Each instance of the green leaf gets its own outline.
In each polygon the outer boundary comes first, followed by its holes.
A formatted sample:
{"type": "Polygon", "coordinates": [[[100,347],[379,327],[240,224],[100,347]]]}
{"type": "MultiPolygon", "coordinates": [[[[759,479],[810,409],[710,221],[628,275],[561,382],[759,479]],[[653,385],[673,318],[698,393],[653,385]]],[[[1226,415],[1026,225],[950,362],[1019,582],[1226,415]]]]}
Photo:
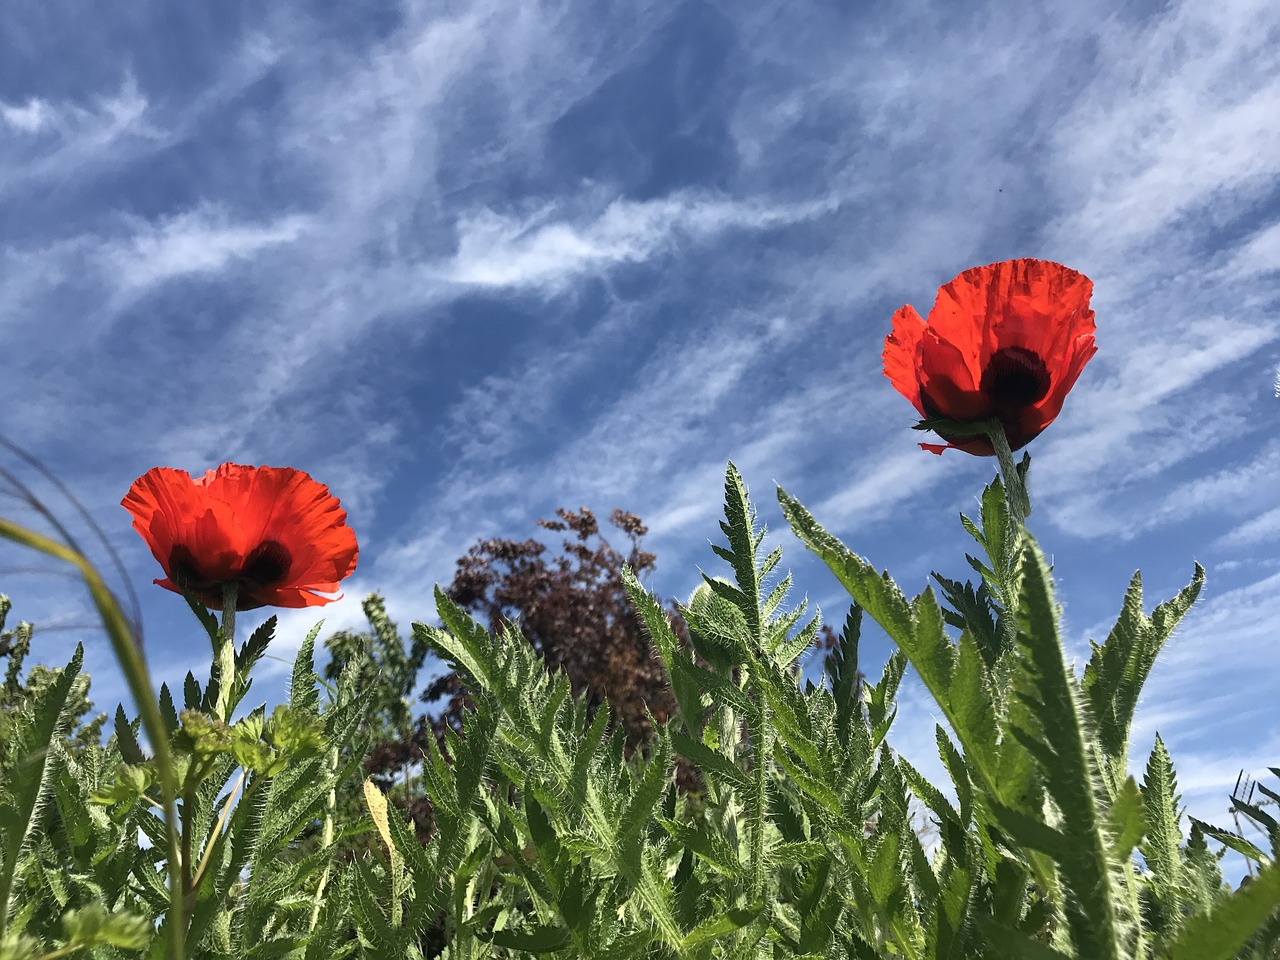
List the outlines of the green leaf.
{"type": "Polygon", "coordinates": [[[140,764],[144,761],[145,757],[137,739],[135,725],[129,721],[121,705],[118,704],[114,719],[114,726],[117,748],[120,752],[122,760],[128,763],[140,764]]]}
{"type": "Polygon", "coordinates": [[[781,508],[796,535],[826,563],[852,596],[903,651],[948,720],[963,746],[971,774],[995,796],[1002,796],[1002,784],[1018,786],[999,765],[1000,757],[996,747],[996,726],[989,682],[985,678],[985,667],[971,637],[958,647],[947,638],[942,612],[930,589],[909,602],[887,573],[881,574],[825,530],[799,502],[779,487],[778,496],[781,508]]]}
{"type": "Polygon", "coordinates": [[[1029,725],[1012,727],[1017,740],[1034,756],[1045,786],[1062,816],[1058,829],[1066,843],[1055,855],[1066,894],[1063,906],[1072,942],[1080,955],[1101,960],[1119,960],[1125,949],[1112,872],[1115,866],[1108,857],[1110,844],[1104,832],[1096,787],[1099,771],[1092,765],[1085,735],[1088,723],[1077,683],[1064,660],[1050,575],[1044,556],[1027,533],[1021,560],[1023,574],[1017,615],[1019,634],[1013,681],[1018,696],[1029,714],[1021,719],[1029,725]]]}
{"type": "Polygon", "coordinates": [[[997,612],[992,602],[990,590],[986,582],[980,582],[976,590],[972,583],[951,580],[934,571],[933,576],[941,588],[944,598],[954,611],[944,611],[944,616],[949,625],[968,631],[974,638],[988,668],[993,670],[1003,647],[997,623],[997,612]]]}
{"type": "Polygon", "coordinates": [[[493,641],[489,633],[460,608],[437,586],[435,590],[435,599],[439,614],[445,625],[444,630],[418,623],[412,625],[415,638],[432,650],[455,670],[469,679],[471,685],[493,690],[496,664],[492,662],[493,641]]]}
{"type": "Polygon", "coordinates": [[[69,943],[81,948],[101,945],[105,945],[127,949],[141,949],[151,942],[155,931],[152,922],[146,918],[122,911],[109,912],[100,904],[93,904],[83,908],[72,910],[62,916],[62,920],[65,936],[69,943]]]}
{"type": "Polygon", "coordinates": [[[254,630],[250,637],[235,654],[235,663],[237,674],[247,674],[252,668],[265,653],[273,639],[278,620],[277,616],[273,615],[254,630]]]}
{"type": "Polygon", "coordinates": [[[1271,862],[1272,858],[1246,838],[1226,830],[1211,825],[1195,818],[1190,818],[1192,823],[1200,828],[1203,834],[1221,842],[1234,851],[1260,865],[1265,865],[1271,862]]]}
{"type": "Polygon", "coordinates": [[[1047,824],[1042,817],[1027,814],[994,801],[988,803],[996,824],[1006,833],[1021,845],[1046,854],[1060,862],[1071,857],[1071,839],[1061,830],[1047,824]]]}
{"type": "Polygon", "coordinates": [[[862,608],[855,603],[851,605],[836,645],[827,658],[826,666],[831,679],[831,691],[836,706],[838,727],[842,738],[847,740],[853,727],[860,723],[863,713],[861,693],[862,680],[858,667],[858,647],[860,636],[862,608]]]}
{"type": "Polygon", "coordinates": [[[976,918],[979,929],[995,949],[994,960],[1005,958],[1009,960],[1074,960],[1078,957],[1084,960],[1084,954],[1068,955],[1017,930],[978,914],[976,918]]]}
{"type": "Polygon", "coordinates": [[[728,558],[734,570],[737,586],[742,596],[740,609],[745,617],[749,636],[756,639],[761,637],[761,607],[760,582],[755,560],[758,541],[754,527],[756,514],[749,501],[747,489],[736,466],[731,461],[727,464],[725,482],[725,521],[720,526],[728,539],[731,553],[728,558]]]}
{"type": "Polygon", "coordinates": [[[764,907],[763,901],[757,901],[745,907],[730,909],[720,916],[710,918],[697,926],[685,936],[682,946],[684,950],[691,950],[703,944],[738,931],[759,917],[764,907]]]}
{"type": "Polygon", "coordinates": [[[324,621],[320,621],[311,628],[298,651],[292,671],[289,688],[290,705],[313,714],[318,713],[319,705],[318,677],[314,665],[314,649],[316,640],[324,621]]]}
{"type": "Polygon", "coordinates": [[[189,607],[206,631],[215,650],[220,627],[217,616],[200,601],[190,594],[184,592],[182,595],[189,607]]]}
{"type": "Polygon", "coordinates": [[[545,925],[490,931],[477,931],[478,938],[492,943],[497,946],[523,953],[534,954],[552,953],[567,947],[573,942],[570,931],[559,925],[549,924],[545,925]]]}
{"type": "Polygon", "coordinates": [[[13,887],[24,853],[42,830],[60,755],[56,745],[70,730],[75,719],[75,698],[71,697],[83,662],[83,646],[78,644],[70,661],[52,683],[37,695],[18,717],[10,748],[16,758],[15,768],[7,770],[0,806],[0,930],[14,908],[13,887]]]}
{"type": "Polygon", "coordinates": [[[120,763],[117,767],[115,777],[100,788],[93,790],[90,795],[93,802],[109,805],[122,802],[129,802],[137,799],[154,783],[154,773],[148,765],[120,763]]]}
{"type": "Polygon", "coordinates": [[[745,790],[750,786],[750,782],[745,772],[726,757],[697,740],[678,732],[672,732],[671,737],[672,745],[679,754],[694,762],[702,771],[704,775],[712,774],[735,790],[745,790]]]}
{"type": "Polygon", "coordinates": [[[780,487],[778,497],[783,513],[797,537],[822,559],[858,602],[910,656],[915,647],[914,624],[909,604],[902,593],[887,575],[881,576],[866,561],[854,554],[818,524],[809,511],[780,487]]]}
{"type": "Polygon", "coordinates": [[[1135,573],[1127,590],[1120,615],[1103,645],[1093,644],[1090,661],[1086,667],[1082,685],[1090,704],[1102,746],[1112,766],[1122,772],[1126,764],[1128,743],[1133,717],[1143,686],[1158,655],[1176,627],[1199,595],[1205,581],[1205,569],[1196,563],[1192,582],[1175,597],[1157,606],[1149,618],[1142,612],[1143,596],[1141,574],[1135,573]]]}
{"type": "Polygon", "coordinates": [[[1158,733],[1146,767],[1142,791],[1147,831],[1141,850],[1151,875],[1149,884],[1158,903],[1165,923],[1171,923],[1180,915],[1179,896],[1183,885],[1181,845],[1182,833],[1179,823],[1177,783],[1172,761],[1158,733]]]}
{"type": "Polygon", "coordinates": [[[1127,777],[1107,813],[1107,832],[1111,839],[1110,856],[1115,863],[1127,863],[1134,848],[1142,839],[1147,828],[1144,812],[1145,807],[1143,795],[1132,777],[1127,777]]]}
{"type": "Polygon", "coordinates": [[[645,825],[652,819],[657,805],[667,788],[671,770],[671,743],[664,729],[659,727],[650,748],[651,752],[643,767],[639,778],[626,808],[618,819],[616,835],[620,843],[625,844],[638,838],[645,825]]]}
{"type": "Polygon", "coordinates": [[[651,594],[642,587],[631,568],[625,564],[622,571],[622,581],[646,628],[668,676],[679,708],[679,721],[691,734],[700,725],[703,713],[697,684],[690,682],[688,673],[677,668],[688,659],[681,652],[679,642],[665,613],[651,594]]]}
{"type": "Polygon", "coordinates": [[[1273,863],[1263,869],[1245,885],[1205,911],[1188,918],[1169,946],[1169,960],[1230,960],[1280,906],[1280,864],[1273,863]]]}

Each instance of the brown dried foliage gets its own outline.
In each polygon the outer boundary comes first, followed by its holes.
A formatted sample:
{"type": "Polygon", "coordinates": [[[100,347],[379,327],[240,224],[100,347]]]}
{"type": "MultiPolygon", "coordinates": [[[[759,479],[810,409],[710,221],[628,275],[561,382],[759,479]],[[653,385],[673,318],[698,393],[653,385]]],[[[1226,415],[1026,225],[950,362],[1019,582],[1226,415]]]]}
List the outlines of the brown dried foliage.
{"type": "MultiPolygon", "coordinates": [[[[521,632],[542,655],[551,670],[563,669],[577,695],[585,696],[592,710],[607,700],[631,747],[646,743],[654,731],[649,715],[662,724],[676,707],[661,666],[621,582],[621,567],[627,563],[641,578],[655,567],[655,556],[641,547],[647,529],[636,515],[614,509],[609,522],[627,538],[626,553],[616,550],[602,534],[594,512],[584,507],[577,510],[557,509],[557,520],[537,520],[539,527],[566,534],[560,553],[553,553],[539,540],[483,540],[458,561],[454,581],[446,591],[452,600],[497,631],[517,621],[521,632]]],[[[456,729],[470,703],[465,687],[454,673],[434,681],[422,695],[426,702],[447,698],[434,723],[441,734],[446,723],[456,729]]]]}

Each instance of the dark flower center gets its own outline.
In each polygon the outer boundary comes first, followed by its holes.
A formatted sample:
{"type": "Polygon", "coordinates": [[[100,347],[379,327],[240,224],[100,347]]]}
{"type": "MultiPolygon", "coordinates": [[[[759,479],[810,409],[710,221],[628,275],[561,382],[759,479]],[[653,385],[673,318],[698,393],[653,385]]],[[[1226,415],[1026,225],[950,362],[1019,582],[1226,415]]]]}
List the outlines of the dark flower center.
{"type": "Polygon", "coordinates": [[[248,556],[241,573],[242,579],[259,586],[273,586],[285,580],[290,572],[292,556],[285,546],[275,540],[267,540],[258,545],[248,556]]]}
{"type": "Polygon", "coordinates": [[[990,401],[993,415],[1005,421],[1015,419],[1028,407],[1035,404],[1047,394],[1051,385],[1051,379],[1044,360],[1033,351],[1020,347],[1006,347],[994,352],[981,375],[980,389],[990,401]]]}
{"type": "Polygon", "coordinates": [[[193,554],[185,545],[177,544],[172,548],[169,559],[168,570],[169,576],[181,590],[191,592],[207,585],[207,581],[201,572],[193,554]]]}

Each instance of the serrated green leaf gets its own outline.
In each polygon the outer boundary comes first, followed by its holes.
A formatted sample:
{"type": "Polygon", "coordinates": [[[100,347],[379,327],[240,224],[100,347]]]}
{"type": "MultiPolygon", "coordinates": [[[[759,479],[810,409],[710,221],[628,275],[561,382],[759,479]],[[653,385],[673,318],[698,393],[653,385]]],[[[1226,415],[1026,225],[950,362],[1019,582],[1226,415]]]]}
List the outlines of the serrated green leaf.
{"type": "Polygon", "coordinates": [[[1203,912],[1187,919],[1168,948],[1170,960],[1231,960],[1246,942],[1280,906],[1280,864],[1273,863],[1262,870],[1245,885],[1203,912]]]}
{"type": "Polygon", "coordinates": [[[1075,678],[1065,664],[1057,623],[1057,611],[1047,564],[1035,541],[1024,533],[1021,589],[1017,611],[1018,649],[1014,669],[1014,686],[1036,728],[1014,727],[1013,734],[1035,756],[1045,785],[1063,818],[1057,830],[1066,842],[1054,855],[1067,894],[1063,905],[1072,942],[1082,955],[1101,960],[1119,960],[1124,951],[1121,919],[1117,914],[1118,899],[1113,892],[1112,868],[1095,788],[1099,772],[1092,766],[1084,735],[1088,722],[1075,678]]]}
{"type": "Polygon", "coordinates": [[[763,911],[764,905],[761,900],[745,907],[730,909],[718,917],[713,917],[700,924],[685,936],[682,946],[683,950],[691,950],[704,944],[736,932],[754,921],[763,911]]]}
{"type": "Polygon", "coordinates": [[[570,931],[559,925],[549,924],[540,926],[523,927],[516,929],[504,929],[477,933],[478,937],[497,946],[530,954],[552,953],[565,948],[571,944],[572,938],[570,931]]]}
{"type": "Polygon", "coordinates": [[[1175,597],[1158,605],[1148,618],[1142,611],[1143,597],[1141,574],[1134,574],[1127,590],[1119,617],[1103,645],[1094,644],[1082,684],[1096,722],[1100,742],[1112,766],[1122,773],[1126,763],[1128,743],[1133,717],[1143,686],[1158,655],[1176,627],[1199,595],[1205,581],[1205,569],[1196,563],[1192,581],[1175,597]]]}
{"type": "Polygon", "coordinates": [[[124,911],[108,912],[104,906],[95,903],[83,908],[71,910],[62,916],[62,923],[65,937],[71,945],[81,948],[103,945],[135,950],[143,948],[152,940],[155,931],[152,922],[146,918],[124,911]]]}
{"type": "Polygon", "coordinates": [[[1232,832],[1211,825],[1195,818],[1190,818],[1192,823],[1200,828],[1203,834],[1217,840],[1236,852],[1260,865],[1265,865],[1271,862],[1272,858],[1246,838],[1232,832]]]}
{"type": "Polygon", "coordinates": [[[1106,815],[1107,832],[1111,839],[1110,856],[1115,863],[1128,863],[1135,846],[1140,842],[1147,828],[1143,795],[1132,777],[1128,777],[1123,783],[1106,815]]]}
{"type": "Polygon", "coordinates": [[[42,830],[60,756],[55,744],[68,734],[75,718],[75,701],[70,695],[80,674],[84,650],[78,643],[71,660],[51,684],[43,690],[17,719],[12,745],[17,761],[14,769],[7,773],[0,809],[0,926],[14,909],[13,896],[14,884],[24,853],[42,830]]]}
{"type": "Polygon", "coordinates": [[[749,781],[745,772],[722,754],[708,747],[701,742],[678,732],[672,732],[671,741],[677,753],[692,761],[706,774],[713,774],[733,789],[742,790],[749,786],[749,781]]]}
{"type": "Polygon", "coordinates": [[[1172,761],[1158,733],[1146,767],[1142,791],[1147,836],[1140,849],[1151,873],[1153,894],[1162,906],[1162,915],[1170,919],[1178,916],[1178,898],[1182,883],[1181,829],[1179,823],[1177,784],[1172,761]]]}

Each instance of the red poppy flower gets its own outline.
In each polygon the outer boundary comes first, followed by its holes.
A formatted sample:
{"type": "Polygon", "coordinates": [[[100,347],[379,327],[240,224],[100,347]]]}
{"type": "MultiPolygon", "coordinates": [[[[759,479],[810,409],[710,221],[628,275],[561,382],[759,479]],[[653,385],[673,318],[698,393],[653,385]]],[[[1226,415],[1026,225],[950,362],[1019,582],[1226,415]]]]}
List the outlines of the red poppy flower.
{"type": "MultiPolygon", "coordinates": [[[[999,419],[1004,425],[1011,450],[1019,449],[1043,431],[1057,416],[1066,397],[1089,359],[1096,353],[1094,314],[1089,305],[1093,285],[1089,278],[1058,263],[1031,259],[1017,259],[969,269],[941,288],[926,323],[911,305],[895,312],[892,333],[886,338],[883,359],[885,375],[925,418],[977,422],[999,419]]],[[[960,437],[939,433],[948,444],[919,444],[922,448],[938,454],[949,447],[985,457],[995,453],[988,437],[960,437]]]]}
{"type": "Polygon", "coordinates": [[[165,467],[154,468],[135,481],[121,503],[134,517],[133,524],[163,568],[167,578],[153,582],[175,592],[187,592],[212,609],[221,609],[223,584],[238,582],[237,610],[245,610],[267,605],[293,608],[323,605],[339,598],[319,595],[337,591],[339,582],[355,570],[358,546],[338,499],[306,473],[292,468],[254,467],[226,463],[194,480],[187,472],[165,467]]]}

